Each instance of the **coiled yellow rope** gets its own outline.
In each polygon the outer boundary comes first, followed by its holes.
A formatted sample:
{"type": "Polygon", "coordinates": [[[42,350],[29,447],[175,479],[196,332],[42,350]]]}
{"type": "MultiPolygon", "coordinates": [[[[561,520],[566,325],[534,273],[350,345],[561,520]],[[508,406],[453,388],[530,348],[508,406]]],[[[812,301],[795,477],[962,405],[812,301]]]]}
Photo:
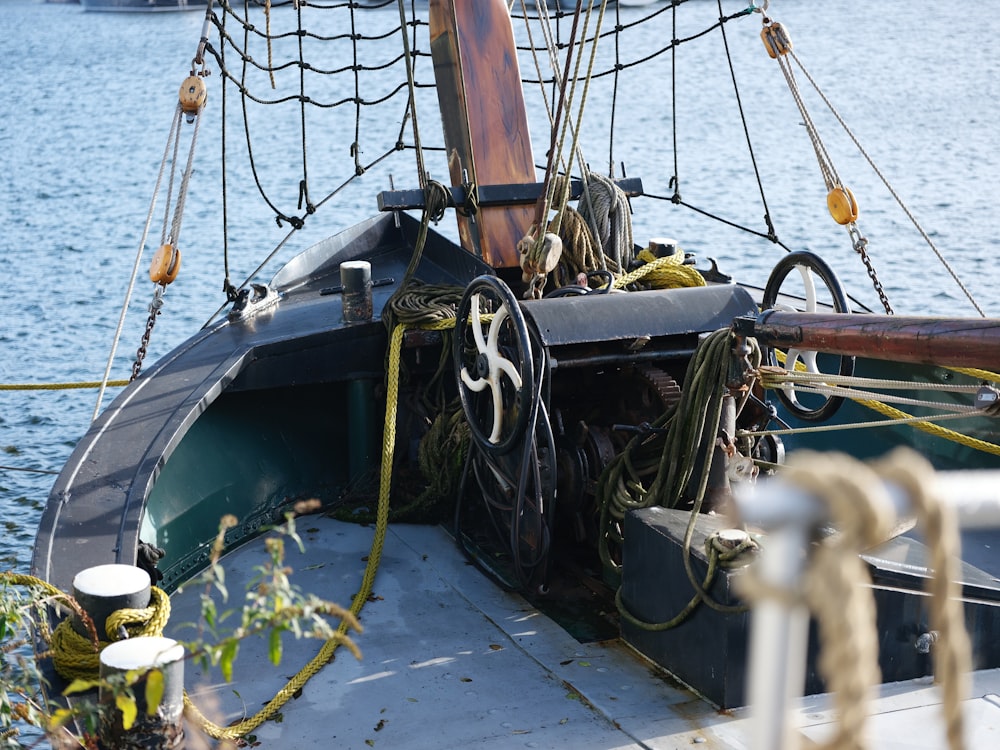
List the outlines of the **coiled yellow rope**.
{"type": "Polygon", "coordinates": [[[119,627],[124,626],[130,637],[162,635],[170,615],[170,601],[165,592],[156,587],[151,587],[151,605],[143,609],[120,609],[108,616],[105,627],[109,641],[101,640],[96,646],[90,639],[82,636],[73,629],[69,619],[62,620],[53,631],[50,643],[54,667],[59,675],[68,680],[79,679],[94,679],[99,673],[101,651],[112,642],[119,640],[119,627]]]}
{"type": "MultiPolygon", "coordinates": [[[[156,587],[151,587],[151,602],[148,607],[140,609],[129,608],[118,610],[107,617],[104,628],[108,640],[99,640],[97,644],[74,630],[69,618],[63,619],[47,639],[56,672],[65,679],[95,679],[99,673],[99,656],[104,647],[120,639],[119,632],[123,626],[130,637],[161,636],[170,616],[170,600],[164,591],[156,587]]],[[[49,598],[65,599],[67,595],[51,584],[36,577],[24,574],[0,573],[0,581],[13,585],[39,588],[49,598]]],[[[102,623],[95,623],[99,628],[102,623]]]]}
{"type": "Polygon", "coordinates": [[[707,286],[705,280],[695,267],[683,264],[684,252],[679,248],[671,255],[657,258],[648,248],[640,251],[637,258],[645,263],[631,272],[617,278],[612,286],[617,289],[621,289],[640,280],[645,280],[654,288],[669,288],[707,286]]]}

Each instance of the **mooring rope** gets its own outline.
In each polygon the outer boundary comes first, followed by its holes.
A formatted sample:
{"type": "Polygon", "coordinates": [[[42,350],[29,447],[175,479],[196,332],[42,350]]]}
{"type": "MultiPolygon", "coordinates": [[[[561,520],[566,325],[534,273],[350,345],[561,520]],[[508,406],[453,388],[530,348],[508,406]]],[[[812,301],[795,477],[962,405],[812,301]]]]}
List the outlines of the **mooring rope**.
{"type": "Polygon", "coordinates": [[[22,383],[0,384],[0,391],[21,391],[44,390],[60,390],[85,389],[107,387],[123,387],[128,385],[130,381],[126,380],[113,380],[109,381],[93,381],[71,382],[49,383],[22,383]]]}
{"type": "MultiPolygon", "coordinates": [[[[102,627],[108,640],[104,640],[99,633],[95,633],[98,642],[80,634],[73,628],[71,618],[62,619],[50,634],[42,626],[41,635],[48,642],[55,670],[60,676],[69,681],[76,679],[93,680],[99,675],[100,653],[110,643],[121,639],[122,628],[128,637],[161,636],[170,616],[170,600],[166,593],[157,587],[151,586],[151,603],[145,608],[124,608],[111,613],[104,623],[94,623],[95,627],[102,627]]],[[[64,602],[68,599],[68,595],[46,581],[31,575],[6,572],[0,574],[0,582],[12,585],[39,589],[44,598],[64,602]]]]}

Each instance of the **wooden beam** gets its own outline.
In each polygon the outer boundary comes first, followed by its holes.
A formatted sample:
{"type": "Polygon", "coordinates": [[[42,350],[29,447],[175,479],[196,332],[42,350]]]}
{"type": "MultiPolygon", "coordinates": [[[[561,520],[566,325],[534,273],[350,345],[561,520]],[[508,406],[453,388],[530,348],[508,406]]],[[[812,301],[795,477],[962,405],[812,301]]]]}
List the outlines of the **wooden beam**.
{"type": "MultiPolygon", "coordinates": [[[[479,206],[490,206],[534,205],[542,193],[544,182],[506,185],[478,185],[479,206]]],[[[424,191],[417,189],[410,190],[382,191],[377,195],[379,211],[386,211],[420,209],[425,206],[424,191]]],[[[629,198],[643,195],[642,181],[638,178],[626,178],[615,182],[629,198]]],[[[450,194],[449,207],[463,206],[466,198],[466,188],[460,186],[449,188],[450,194]]],[[[570,198],[575,200],[582,196],[582,180],[572,180],[570,198]]]]}
{"type": "Polygon", "coordinates": [[[761,344],[902,362],[957,367],[971,367],[996,371],[1000,366],[1000,320],[973,318],[907,317],[869,314],[802,313],[767,310],[755,319],[752,333],[761,344]]]}
{"type": "MultiPolygon", "coordinates": [[[[430,0],[429,15],[431,46],[452,184],[477,186],[534,183],[536,178],[512,26],[505,0],[430,0]]],[[[484,205],[474,214],[458,215],[459,233],[463,246],[494,267],[515,267],[520,264],[516,245],[530,227],[534,210],[528,205],[484,205]]]]}

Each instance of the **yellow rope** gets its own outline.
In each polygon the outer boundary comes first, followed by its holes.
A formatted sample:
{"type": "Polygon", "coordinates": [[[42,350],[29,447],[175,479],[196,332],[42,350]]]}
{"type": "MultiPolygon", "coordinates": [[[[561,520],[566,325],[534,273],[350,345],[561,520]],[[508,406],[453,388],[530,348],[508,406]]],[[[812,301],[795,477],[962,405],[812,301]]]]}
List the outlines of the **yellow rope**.
{"type": "MultiPolygon", "coordinates": [[[[928,434],[986,453],[1000,456],[1000,445],[969,436],[928,421],[912,421],[918,418],[903,411],[882,402],[872,399],[853,399],[859,404],[890,418],[897,420],[908,420],[908,424],[928,434]]],[[[974,377],[995,382],[1000,382],[1000,376],[992,372],[970,368],[945,368],[974,377]]],[[[786,357],[782,351],[774,350],[780,362],[784,363],[786,357]]],[[[796,361],[796,370],[805,370],[805,365],[800,361],[796,361]]],[[[919,388],[919,384],[914,384],[914,388],[919,388]]]]}
{"type": "MultiPolygon", "coordinates": [[[[354,616],[358,616],[371,593],[383,548],[388,522],[389,498],[395,442],[395,430],[401,345],[404,327],[398,324],[393,331],[390,341],[385,420],[380,478],[380,488],[375,531],[360,589],[354,598],[350,611],[354,616]]],[[[350,624],[346,620],[341,622],[335,637],[326,641],[317,654],[256,714],[236,724],[224,727],[211,723],[185,695],[186,713],[202,730],[215,739],[237,739],[252,731],[274,716],[333,656],[350,624]]]]}
{"type": "MultiPolygon", "coordinates": [[[[924,421],[910,422],[916,428],[924,432],[962,445],[970,448],[994,455],[1000,456],[1000,445],[995,444],[954,431],[933,423],[924,421]]],[[[858,403],[882,414],[897,419],[914,419],[911,415],[896,408],[875,400],[859,400],[858,403]]]]}
{"type": "Polygon", "coordinates": [[[101,640],[96,646],[89,638],[82,636],[73,629],[69,619],[63,619],[52,633],[51,644],[54,668],[65,679],[94,679],[99,673],[100,664],[99,653],[112,642],[119,640],[119,627],[124,625],[130,637],[161,636],[169,619],[171,602],[165,592],[156,587],[151,587],[151,604],[145,609],[119,609],[107,617],[104,630],[109,640],[101,640]]]}
{"type": "Polygon", "coordinates": [[[1000,374],[995,373],[990,371],[976,368],[968,368],[952,367],[947,369],[963,374],[976,379],[988,381],[996,383],[1000,383],[1000,374]]]}
{"type": "MultiPolygon", "coordinates": [[[[102,381],[86,381],[82,382],[72,382],[41,384],[24,383],[0,384],[0,391],[44,390],[59,390],[80,389],[97,388],[102,387],[102,381]]],[[[114,380],[103,384],[109,387],[123,387],[128,385],[129,380],[114,380]]]]}
{"type": "MultiPolygon", "coordinates": [[[[121,609],[108,616],[105,623],[95,623],[96,628],[103,626],[109,640],[99,640],[96,645],[90,638],[81,635],[74,630],[69,618],[63,619],[57,626],[48,639],[54,667],[59,675],[65,679],[72,680],[77,678],[91,680],[99,676],[99,653],[113,641],[117,641],[120,627],[125,627],[129,637],[162,635],[170,614],[170,601],[165,592],[154,586],[151,590],[151,604],[144,609],[121,609]]],[[[67,595],[51,584],[36,577],[24,574],[0,573],[0,581],[15,585],[41,588],[47,597],[65,599],[67,595]]]]}
{"type": "Polygon", "coordinates": [[[645,263],[631,272],[616,279],[613,285],[617,290],[644,279],[655,288],[668,288],[706,286],[706,282],[694,266],[683,265],[684,253],[679,248],[672,255],[656,258],[650,250],[644,249],[636,257],[645,263]]]}

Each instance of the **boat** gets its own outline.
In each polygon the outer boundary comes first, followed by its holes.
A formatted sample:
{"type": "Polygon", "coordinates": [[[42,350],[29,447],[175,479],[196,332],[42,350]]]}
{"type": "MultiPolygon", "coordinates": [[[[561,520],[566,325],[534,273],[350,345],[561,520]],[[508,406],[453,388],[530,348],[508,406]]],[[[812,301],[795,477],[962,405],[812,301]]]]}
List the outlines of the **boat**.
{"type": "MultiPolygon", "coordinates": [[[[411,3],[300,5],[294,14],[220,3],[210,8],[192,68],[182,85],[169,154],[178,181],[149,270],[155,298],[130,384],[98,415],[54,483],[36,538],[31,574],[59,591],[78,591],[81,572],[116,564],[141,569],[172,601],[168,636],[180,640],[204,611],[206,571],[231,590],[261,591],[261,572],[296,568],[296,585],[351,608],[365,632],[354,635],[361,656],[331,658],[344,633],[321,646],[282,627],[268,641],[241,643],[232,683],[231,660],[187,663],[188,734],[270,747],[332,741],[345,746],[746,747],[793,747],[792,727],[814,741],[867,728],[883,742],[942,747],[962,732],[977,745],[996,740],[1000,687],[1000,603],[995,528],[967,533],[949,610],[923,588],[940,571],[945,534],[911,524],[908,509],[855,547],[841,545],[848,524],[813,509],[825,486],[915,497],[942,471],[986,477],[965,498],[995,500],[998,333],[1000,321],[860,312],[825,259],[802,250],[781,254],[763,289],[740,283],[736,272],[685,252],[665,217],[659,233],[635,239],[630,216],[684,205],[676,179],[663,196],[639,176],[592,171],[573,139],[584,110],[608,124],[608,102],[585,91],[631,66],[585,71],[595,42],[610,49],[632,26],[607,22],[600,3],[558,16],[512,11],[504,0],[433,0],[410,17],[411,3]],[[306,147],[312,119],[342,103],[350,125],[338,133],[351,184],[400,154],[419,171],[411,184],[382,183],[374,215],[298,251],[268,280],[229,281],[219,316],[152,365],[141,358],[181,266],[180,219],[192,169],[180,147],[183,128],[201,128],[209,80],[223,81],[223,107],[292,104],[304,167],[290,198],[273,193],[261,172],[270,159],[246,118],[247,171],[285,235],[274,252],[281,253],[340,196],[341,179],[306,147]],[[852,693],[822,659],[826,626],[758,569],[771,551],[784,551],[784,585],[817,550],[844,548],[842,569],[869,576],[825,598],[837,607],[866,591],[874,608],[842,646],[839,663],[863,674],[852,693]],[[931,678],[938,656],[962,653],[961,624],[972,647],[948,679],[972,670],[972,693],[940,691],[931,678]],[[290,522],[305,548],[268,569],[255,562],[275,554],[274,529],[290,522]],[[919,485],[867,462],[903,445],[919,485]],[[527,21],[544,30],[531,44],[545,55],[537,72],[518,62],[530,50],[514,29],[527,21]],[[360,83],[392,60],[402,81],[362,95],[360,83]],[[403,55],[364,58],[365,44],[394,35],[403,55]],[[388,120],[397,134],[382,151],[365,138],[388,120]],[[423,142],[437,118],[427,98],[440,107],[443,147],[423,142]],[[306,63],[301,50],[352,50],[306,63]],[[765,624],[752,633],[748,603],[756,599],[765,624]],[[868,626],[878,654],[853,650],[868,626]],[[873,669],[881,685],[874,700],[863,702],[873,669]],[[318,92],[304,89],[305,72],[322,74],[318,92]],[[367,105],[389,102],[386,113],[367,121],[367,105]],[[873,421],[865,432],[828,429],[873,421]],[[941,410],[952,420],[947,432],[934,422],[941,410]],[[434,226],[454,218],[452,237],[434,226]],[[783,535],[801,514],[798,536],[783,535]]],[[[785,65],[791,40],[764,4],[713,16],[690,39],[742,29],[741,39],[785,65]]],[[[833,179],[827,200],[880,292],[850,189],[833,179]]],[[[683,51],[670,15],[699,5],[675,2],[634,18],[663,24],[660,52],[683,51]]],[[[50,674],[55,695],[67,678],[50,674]]]]}
{"type": "Polygon", "coordinates": [[[83,10],[93,12],[159,12],[204,10],[208,5],[208,0],[79,0],[83,10]]]}

